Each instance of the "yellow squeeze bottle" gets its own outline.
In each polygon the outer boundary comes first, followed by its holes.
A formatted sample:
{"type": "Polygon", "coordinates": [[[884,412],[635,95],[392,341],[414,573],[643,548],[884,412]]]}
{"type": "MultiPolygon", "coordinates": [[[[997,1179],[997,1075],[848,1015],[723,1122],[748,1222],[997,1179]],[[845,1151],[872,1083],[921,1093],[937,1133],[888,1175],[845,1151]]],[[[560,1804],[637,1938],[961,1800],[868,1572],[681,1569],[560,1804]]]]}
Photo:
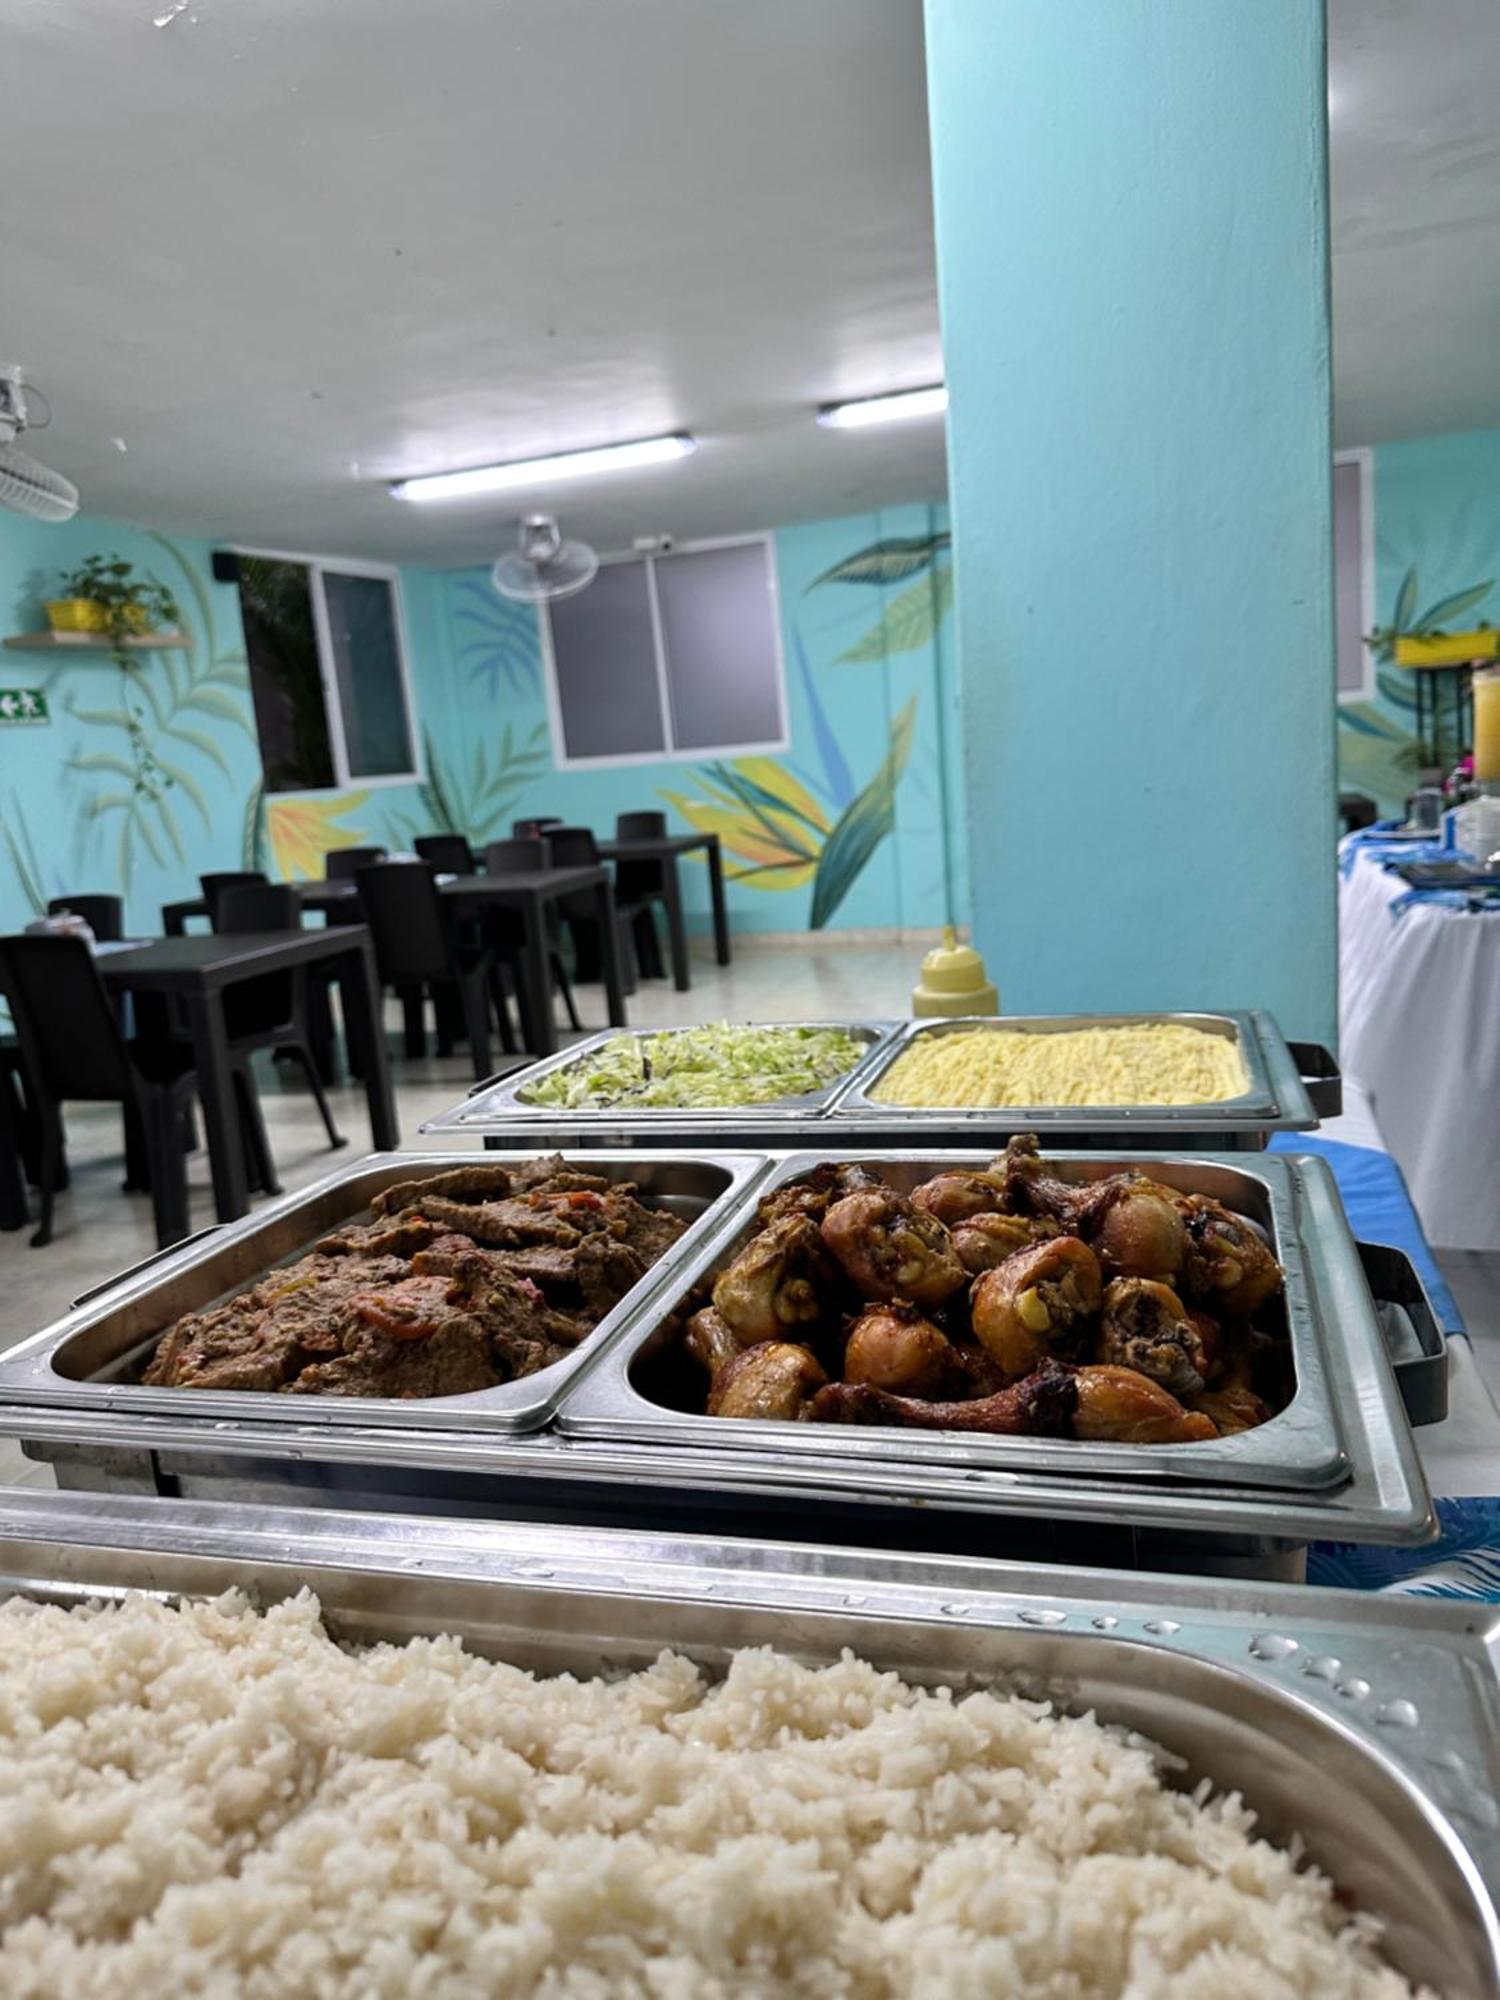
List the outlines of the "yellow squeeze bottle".
{"type": "Polygon", "coordinates": [[[982,956],[969,946],[959,945],[954,927],[946,926],[942,945],[929,952],[922,962],[920,982],[912,992],[913,1016],[946,1017],[953,1018],[974,1015],[996,1015],[1000,1012],[997,987],[988,980],[982,956]]]}

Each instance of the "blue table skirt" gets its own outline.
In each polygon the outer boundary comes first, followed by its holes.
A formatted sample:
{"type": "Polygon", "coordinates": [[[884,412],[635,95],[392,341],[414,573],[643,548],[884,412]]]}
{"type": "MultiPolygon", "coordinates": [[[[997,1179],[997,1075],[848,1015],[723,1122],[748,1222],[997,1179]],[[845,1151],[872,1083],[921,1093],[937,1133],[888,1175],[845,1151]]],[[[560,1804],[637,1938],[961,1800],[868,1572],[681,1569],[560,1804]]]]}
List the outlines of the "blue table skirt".
{"type": "Polygon", "coordinates": [[[1389,1245],[1408,1253],[1415,1265],[1439,1323],[1449,1335],[1465,1331],[1461,1314],[1424,1235],[1400,1168],[1392,1156],[1382,1151],[1324,1139],[1315,1134],[1283,1134],[1270,1139],[1271,1150],[1317,1154],[1326,1160],[1334,1176],[1352,1229],[1359,1240],[1389,1245]]]}
{"type": "MultiPolygon", "coordinates": [[[[1421,1549],[1405,1550],[1345,1543],[1314,1543],[1308,1556],[1308,1582],[1315,1585],[1500,1602],[1500,1497],[1438,1499],[1435,1503],[1440,1523],[1440,1540],[1421,1549]]],[[[1358,1239],[1395,1246],[1411,1255],[1439,1323],[1450,1336],[1465,1334],[1463,1318],[1426,1240],[1397,1162],[1385,1152],[1309,1135],[1288,1134],[1271,1139],[1276,1150],[1317,1154],[1326,1159],[1337,1181],[1350,1224],[1358,1239]]]]}

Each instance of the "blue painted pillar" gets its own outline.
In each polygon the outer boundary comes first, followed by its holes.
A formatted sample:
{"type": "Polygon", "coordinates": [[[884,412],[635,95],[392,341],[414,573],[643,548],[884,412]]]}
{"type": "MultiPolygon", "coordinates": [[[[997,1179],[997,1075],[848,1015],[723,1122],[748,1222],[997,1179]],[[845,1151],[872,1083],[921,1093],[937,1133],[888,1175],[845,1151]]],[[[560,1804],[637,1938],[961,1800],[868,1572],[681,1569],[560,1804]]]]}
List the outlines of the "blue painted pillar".
{"type": "Polygon", "coordinates": [[[974,931],[1010,1012],[1269,1006],[1290,1034],[1331,1037],[1336,1019],[1334,669],[1330,507],[1330,379],[1323,8],[1309,0],[927,0],[927,44],[940,293],[950,403],[950,477],[974,931]]]}

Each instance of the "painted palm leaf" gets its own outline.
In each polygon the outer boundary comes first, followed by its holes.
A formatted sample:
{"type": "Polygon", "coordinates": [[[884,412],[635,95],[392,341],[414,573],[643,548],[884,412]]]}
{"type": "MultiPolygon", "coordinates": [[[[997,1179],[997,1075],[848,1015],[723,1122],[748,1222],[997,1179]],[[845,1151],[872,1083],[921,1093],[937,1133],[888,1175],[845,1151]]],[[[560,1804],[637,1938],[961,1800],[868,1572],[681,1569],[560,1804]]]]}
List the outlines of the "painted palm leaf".
{"type": "Polygon", "coordinates": [[[1392,626],[1397,633],[1406,632],[1416,612],[1418,589],[1418,576],[1416,568],[1412,566],[1407,571],[1399,589],[1392,617],[1392,626]]]}
{"type": "Polygon", "coordinates": [[[953,601],[953,574],[946,565],[912,583],[888,603],[879,622],[858,641],[839,655],[835,664],[861,664],[920,649],[930,643],[953,601]]]}
{"type": "Polygon", "coordinates": [[[928,568],[939,553],[949,546],[952,536],[945,530],[928,536],[885,538],[869,545],[831,567],[805,587],[809,591],[832,582],[891,584],[915,575],[928,568]]]}
{"type": "Polygon", "coordinates": [[[843,809],[854,796],[854,784],[848,765],[820,698],[800,631],[794,625],[792,633],[794,654],[819,756],[823,769],[824,790],[836,809],[843,809]]]}
{"type": "Polygon", "coordinates": [[[817,866],[809,924],[812,929],[823,928],[843,901],[880,844],[894,827],[896,792],[910,754],[914,734],[916,702],[914,697],[904,706],[892,727],[890,748],[876,775],[845,811],[828,838],[817,866]]]}
{"type": "Polygon", "coordinates": [[[1477,606],[1494,589],[1493,579],[1463,589],[1441,599],[1427,609],[1410,629],[1413,636],[1429,636],[1448,624],[1457,621],[1463,614],[1477,606]]]}

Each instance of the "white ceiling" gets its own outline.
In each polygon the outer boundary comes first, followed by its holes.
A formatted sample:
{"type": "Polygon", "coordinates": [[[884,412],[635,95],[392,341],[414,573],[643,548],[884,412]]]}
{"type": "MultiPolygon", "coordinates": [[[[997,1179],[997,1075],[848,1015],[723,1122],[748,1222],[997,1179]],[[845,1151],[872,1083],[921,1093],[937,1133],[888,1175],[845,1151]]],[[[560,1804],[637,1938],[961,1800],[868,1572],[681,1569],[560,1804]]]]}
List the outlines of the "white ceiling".
{"type": "Polygon", "coordinates": [[[1329,0],[1336,435],[1341,444],[1353,445],[1500,423],[1500,0],[1329,0]]]}
{"type": "MultiPolygon", "coordinates": [[[[943,493],[941,422],[832,433],[810,421],[820,401],[940,379],[919,0],[7,0],[0,144],[0,359],[22,359],[53,398],[57,418],[35,453],[79,482],[87,510],[254,544],[455,564],[491,556],[524,506],[555,506],[569,529],[613,549],[644,533],[713,535],[943,493]],[[449,506],[416,509],[390,499],[384,481],[408,473],[574,448],[680,428],[694,432],[701,450],[680,465],[449,506]]],[[[1500,5],[1491,0],[1330,0],[1338,438],[1346,444],[1500,421],[1500,153],[1492,105],[1500,75],[1500,5]]]]}
{"type": "Polygon", "coordinates": [[[944,492],[941,420],[856,435],[814,425],[820,401],[941,379],[929,193],[920,0],[188,0],[7,0],[0,127],[0,358],[24,360],[55,404],[55,426],[32,450],[81,485],[86,510],[269,545],[454,563],[492,555],[524,506],[555,505],[569,530],[615,548],[643,533],[714,535],[944,492]],[[676,466],[437,509],[393,501],[382,482],[402,474],[583,447],[681,428],[699,438],[699,453],[676,466]]]}

